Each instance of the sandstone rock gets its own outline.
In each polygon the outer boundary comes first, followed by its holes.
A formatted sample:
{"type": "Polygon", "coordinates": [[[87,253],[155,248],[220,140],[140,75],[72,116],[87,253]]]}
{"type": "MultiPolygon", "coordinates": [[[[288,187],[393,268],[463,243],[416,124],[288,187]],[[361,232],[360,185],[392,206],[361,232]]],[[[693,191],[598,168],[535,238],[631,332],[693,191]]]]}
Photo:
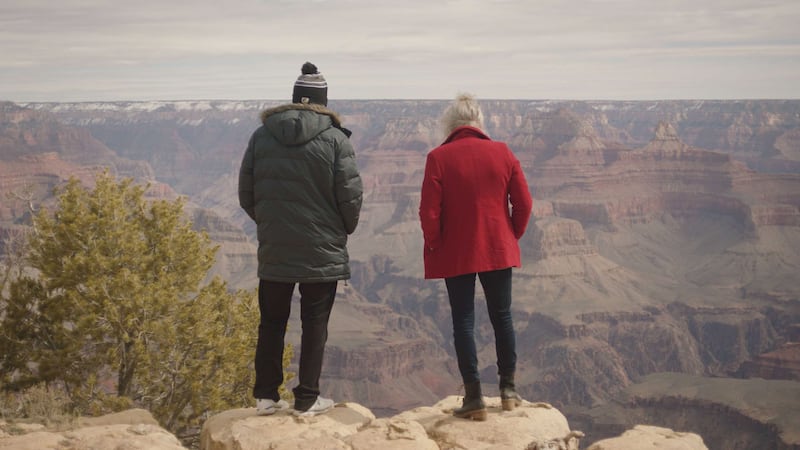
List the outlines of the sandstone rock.
{"type": "Polygon", "coordinates": [[[280,412],[272,416],[257,417],[253,409],[242,409],[224,412],[207,420],[202,431],[201,448],[205,450],[296,449],[323,449],[372,450],[376,448],[389,450],[416,449],[527,449],[532,442],[563,442],[568,450],[576,449],[581,432],[571,433],[566,418],[549,404],[524,402],[522,406],[510,412],[502,411],[499,397],[485,397],[490,416],[486,422],[474,422],[453,417],[452,409],[460,405],[460,397],[450,396],[431,407],[421,407],[387,418],[376,419],[370,411],[355,403],[338,404],[330,413],[310,418],[297,418],[286,412],[280,412]]]}
{"type": "Polygon", "coordinates": [[[80,418],[75,423],[76,428],[63,431],[46,431],[44,425],[34,424],[6,424],[6,427],[13,427],[16,433],[25,433],[12,435],[0,433],[0,450],[61,450],[65,449],[88,450],[106,450],[110,449],[129,450],[180,450],[185,449],[177,438],[159,426],[150,413],[144,410],[131,410],[94,418],[80,418]]]}
{"type": "Polygon", "coordinates": [[[657,125],[655,133],[655,140],[664,142],[669,141],[681,141],[673,125],[668,122],[662,122],[657,125]]]}
{"type": "Polygon", "coordinates": [[[484,397],[489,412],[488,419],[483,422],[474,422],[452,417],[452,410],[461,405],[461,396],[449,396],[431,407],[423,407],[402,413],[394,417],[419,422],[426,430],[429,437],[437,442],[440,448],[495,449],[525,449],[533,442],[560,440],[571,432],[566,417],[547,403],[537,403],[525,402],[513,411],[502,411],[499,397],[484,397]]]}
{"type": "Polygon", "coordinates": [[[58,433],[47,432],[43,431],[37,431],[37,432],[0,438],[0,449],[5,450],[54,450],[59,448],[61,442],[65,440],[64,436],[58,433]]]}
{"type": "Polygon", "coordinates": [[[597,251],[586,238],[583,228],[577,220],[568,219],[557,217],[546,217],[533,222],[530,231],[534,244],[532,250],[532,257],[537,260],[550,258],[555,256],[586,255],[595,255],[597,251]]]}
{"type": "Polygon", "coordinates": [[[562,438],[550,439],[540,441],[538,440],[531,443],[527,446],[525,450],[579,450],[580,439],[584,437],[584,433],[580,431],[572,431],[562,438]]]}
{"type": "Polygon", "coordinates": [[[436,450],[440,448],[435,441],[429,438],[423,426],[417,422],[404,419],[392,418],[390,419],[376,419],[357,433],[345,439],[351,450],[373,450],[377,448],[384,450],[436,450]]]}
{"type": "Polygon", "coordinates": [[[596,442],[587,448],[587,450],[645,450],[649,449],[670,450],[706,450],[708,449],[703,442],[702,438],[696,434],[676,432],[669,429],[651,426],[637,425],[631,430],[626,431],[621,436],[596,442]]]}
{"type": "Polygon", "coordinates": [[[0,439],[0,449],[17,450],[60,450],[65,448],[85,450],[101,450],[114,449],[137,450],[181,450],[185,449],[177,438],[162,428],[153,425],[141,424],[132,425],[121,424],[87,427],[65,432],[48,432],[42,431],[0,439]]]}
{"type": "MultiPolygon", "coordinates": [[[[256,416],[254,408],[230,410],[208,418],[203,427],[200,445],[201,450],[251,450],[260,449],[285,450],[330,449],[355,450],[436,450],[440,449],[535,450],[577,450],[584,433],[570,429],[565,417],[548,403],[525,402],[513,411],[502,411],[499,397],[484,397],[490,414],[486,422],[475,422],[452,417],[452,409],[460,405],[461,397],[450,396],[430,407],[422,407],[407,411],[393,417],[376,419],[370,410],[356,403],[340,403],[328,414],[307,418],[295,417],[287,411],[270,416],[256,416]]],[[[15,428],[17,434],[23,429],[35,431],[20,435],[0,434],[0,450],[177,450],[184,449],[176,437],[159,427],[148,411],[136,409],[100,417],[75,419],[76,428],[65,431],[46,431],[38,424],[15,428]]],[[[645,450],[651,448],[671,450],[697,450],[706,449],[701,436],[653,426],[637,425],[620,436],[595,442],[587,450],[645,450]]],[[[0,429],[15,425],[0,421],[0,429]]]]}
{"type": "Polygon", "coordinates": [[[381,134],[381,138],[377,143],[377,148],[392,150],[400,149],[407,150],[415,150],[423,152],[429,150],[439,144],[444,138],[443,134],[438,125],[436,117],[427,118],[413,117],[398,117],[391,118],[385,122],[385,128],[381,134]]]}
{"type": "Polygon", "coordinates": [[[76,420],[76,424],[83,427],[92,426],[114,425],[125,424],[142,424],[158,426],[158,421],[154,418],[150,412],[144,409],[136,408],[97,417],[82,417],[76,420]]]}
{"type": "Polygon", "coordinates": [[[353,403],[340,403],[331,411],[325,414],[308,418],[295,417],[288,411],[279,412],[271,416],[256,416],[254,408],[231,410],[211,417],[204,424],[201,436],[201,448],[205,450],[241,450],[270,448],[275,450],[306,449],[348,449],[345,439],[357,433],[361,428],[375,420],[375,416],[368,409],[353,403]]]}

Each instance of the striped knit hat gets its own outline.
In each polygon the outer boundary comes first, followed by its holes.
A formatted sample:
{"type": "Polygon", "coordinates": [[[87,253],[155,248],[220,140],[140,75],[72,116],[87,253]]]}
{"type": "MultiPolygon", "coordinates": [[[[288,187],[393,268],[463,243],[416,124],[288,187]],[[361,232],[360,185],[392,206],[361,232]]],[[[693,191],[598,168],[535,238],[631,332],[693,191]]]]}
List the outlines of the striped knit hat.
{"type": "Polygon", "coordinates": [[[307,62],[302,66],[300,75],[294,85],[292,103],[312,103],[327,106],[327,84],[325,79],[314,64],[307,62]]]}

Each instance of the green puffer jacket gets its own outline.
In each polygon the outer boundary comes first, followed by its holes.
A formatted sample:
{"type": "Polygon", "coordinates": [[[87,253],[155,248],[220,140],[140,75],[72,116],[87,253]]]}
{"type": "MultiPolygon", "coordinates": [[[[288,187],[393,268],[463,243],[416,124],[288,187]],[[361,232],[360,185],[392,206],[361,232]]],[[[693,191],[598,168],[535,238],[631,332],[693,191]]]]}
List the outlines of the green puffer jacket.
{"type": "Polygon", "coordinates": [[[354,232],[358,223],[362,200],[362,184],[351,143],[341,129],[341,122],[336,113],[320,105],[310,104],[287,104],[262,111],[261,116],[263,125],[254,132],[249,142],[240,168],[238,189],[240,205],[257,224],[258,247],[258,277],[263,280],[285,282],[324,282],[350,278],[349,258],[346,246],[348,235],[354,232]]]}

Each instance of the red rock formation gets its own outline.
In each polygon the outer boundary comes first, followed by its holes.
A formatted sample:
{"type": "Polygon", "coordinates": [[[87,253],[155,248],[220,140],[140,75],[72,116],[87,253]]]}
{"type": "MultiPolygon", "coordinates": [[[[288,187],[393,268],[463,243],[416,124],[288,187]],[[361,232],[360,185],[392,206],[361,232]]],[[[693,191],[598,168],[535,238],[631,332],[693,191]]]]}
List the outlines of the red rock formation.
{"type": "Polygon", "coordinates": [[[393,379],[402,378],[423,369],[427,360],[442,359],[444,356],[434,344],[426,339],[419,338],[402,341],[377,341],[372,345],[346,349],[336,345],[329,346],[326,350],[325,372],[327,376],[349,380],[367,380],[374,383],[386,383],[393,379]]]}
{"type": "Polygon", "coordinates": [[[800,342],[789,342],[772,351],[760,355],[753,360],[744,362],[739,373],[748,378],[780,379],[789,380],[800,380],[800,342]]]}
{"type": "Polygon", "coordinates": [[[754,173],[727,155],[694,148],[683,143],[672,126],[662,122],[657,128],[653,140],[641,149],[628,151],[609,148],[599,141],[590,127],[581,127],[574,138],[558,147],[558,152],[550,158],[535,164],[531,174],[534,196],[550,200],[556,215],[573,218],[585,223],[612,225],[616,223],[646,223],[666,213],[679,217],[689,217],[704,213],[712,213],[730,216],[743,223],[750,229],[768,225],[800,225],[800,177],[792,175],[767,175],[754,173]]]}
{"type": "Polygon", "coordinates": [[[555,217],[548,217],[533,222],[530,231],[533,240],[532,253],[533,258],[539,260],[555,256],[576,255],[593,255],[597,253],[596,248],[587,240],[580,222],[574,220],[555,217]]]}

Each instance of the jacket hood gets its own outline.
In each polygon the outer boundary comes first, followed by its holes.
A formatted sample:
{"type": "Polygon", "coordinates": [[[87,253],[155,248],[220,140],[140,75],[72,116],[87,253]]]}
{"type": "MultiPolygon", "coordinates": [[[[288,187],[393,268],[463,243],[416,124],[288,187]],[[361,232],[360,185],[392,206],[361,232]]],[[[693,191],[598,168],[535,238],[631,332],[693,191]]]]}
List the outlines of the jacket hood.
{"type": "Polygon", "coordinates": [[[341,120],[337,114],[323,105],[292,103],[270,108],[261,112],[260,117],[263,124],[277,140],[286,145],[298,145],[309,141],[325,130],[331,127],[341,128],[341,120]]]}

